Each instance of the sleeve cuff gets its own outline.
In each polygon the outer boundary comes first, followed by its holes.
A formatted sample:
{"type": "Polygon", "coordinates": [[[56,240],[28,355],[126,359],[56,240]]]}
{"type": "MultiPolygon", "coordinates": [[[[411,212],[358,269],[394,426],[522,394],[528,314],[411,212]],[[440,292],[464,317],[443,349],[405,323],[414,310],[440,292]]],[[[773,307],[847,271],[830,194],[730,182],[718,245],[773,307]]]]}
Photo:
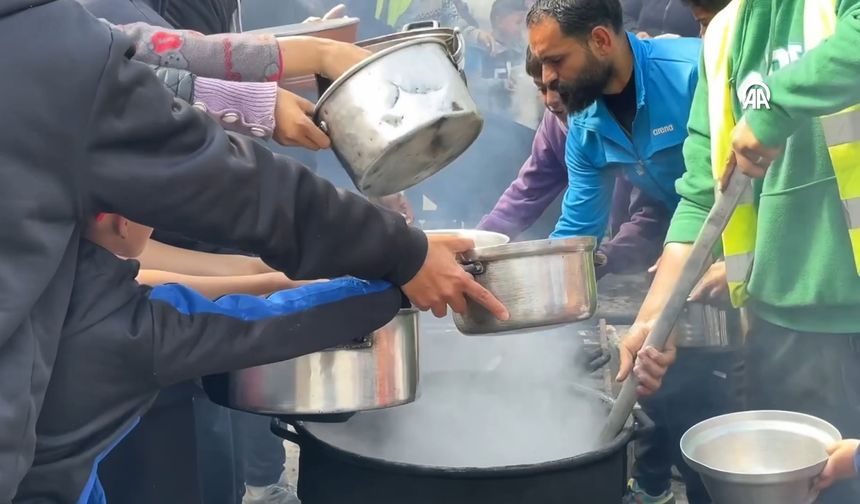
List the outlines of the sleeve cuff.
{"type": "Polygon", "coordinates": [[[385,279],[399,286],[403,286],[414,278],[423,265],[427,255],[428,245],[427,235],[420,229],[409,227],[403,241],[397,249],[402,251],[403,257],[409,259],[401,261],[390,276],[385,279]]]}
{"type": "Polygon", "coordinates": [[[751,130],[762,144],[768,147],[778,148],[784,145],[789,136],[794,132],[795,124],[787,117],[772,106],[772,109],[750,110],[745,112],[744,117],[751,130]]]}
{"type": "Polygon", "coordinates": [[[277,82],[234,82],[198,77],[195,81],[193,106],[204,111],[217,120],[226,129],[250,136],[267,139],[272,136],[275,126],[275,108],[277,97],[277,82]]]}

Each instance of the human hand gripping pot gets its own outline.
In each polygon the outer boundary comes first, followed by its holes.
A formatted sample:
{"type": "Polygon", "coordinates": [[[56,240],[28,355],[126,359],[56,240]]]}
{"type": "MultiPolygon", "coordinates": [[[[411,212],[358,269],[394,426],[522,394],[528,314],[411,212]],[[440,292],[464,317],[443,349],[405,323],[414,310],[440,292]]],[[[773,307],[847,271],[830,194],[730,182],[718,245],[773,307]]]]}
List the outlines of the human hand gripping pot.
{"type": "Polygon", "coordinates": [[[404,293],[416,307],[422,310],[430,310],[438,317],[446,316],[448,305],[458,314],[466,311],[466,295],[483,306],[491,313],[501,320],[508,320],[509,312],[495,296],[477,282],[470,274],[466,272],[456,260],[456,255],[474,248],[473,240],[464,238],[440,235],[428,238],[428,251],[423,265],[417,274],[401,288],[404,293]]]}
{"type": "Polygon", "coordinates": [[[815,481],[815,486],[816,490],[822,490],[830,486],[839,480],[853,478],[857,476],[857,470],[858,448],[860,448],[860,440],[852,439],[848,439],[839,442],[827,448],[829,456],[827,463],[821,474],[815,481]]]}

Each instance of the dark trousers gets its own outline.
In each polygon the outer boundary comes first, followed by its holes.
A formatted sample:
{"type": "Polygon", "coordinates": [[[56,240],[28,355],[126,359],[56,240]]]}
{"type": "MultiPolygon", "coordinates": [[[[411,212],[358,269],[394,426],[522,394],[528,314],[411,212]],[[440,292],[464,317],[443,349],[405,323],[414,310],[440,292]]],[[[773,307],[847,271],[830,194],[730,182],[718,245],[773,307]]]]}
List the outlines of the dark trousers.
{"type": "MultiPolygon", "coordinates": [[[[755,321],[747,345],[749,409],[774,409],[794,411],[813,415],[832,423],[842,434],[844,438],[860,438],[860,335],[799,333],[761,321],[755,321]]],[[[817,502],[821,504],[846,504],[860,502],[860,481],[855,479],[837,484],[822,494],[817,502]]]]}
{"type": "Polygon", "coordinates": [[[198,485],[194,414],[190,393],[183,397],[162,403],[153,408],[142,417],[138,426],[100,463],[98,472],[109,504],[152,504],[156,503],[173,504],[203,504],[198,485]]]}
{"type": "Polygon", "coordinates": [[[261,487],[279,483],[286,457],[282,440],[270,432],[270,417],[250,414],[224,408],[214,404],[204,397],[199,397],[194,399],[198,438],[197,449],[200,473],[201,490],[205,504],[236,504],[241,502],[245,485],[261,487]]]}
{"type": "Polygon", "coordinates": [[[744,365],[742,349],[729,347],[706,347],[702,348],[679,348],[676,362],[669,370],[664,378],[663,385],[656,394],[639,402],[655,423],[654,432],[634,443],[635,459],[632,474],[641,488],[652,495],[658,495],[669,489],[671,482],[671,470],[674,465],[681,474],[687,489],[687,497],[690,504],[710,504],[710,499],[699,476],[683,460],[680,449],[680,438],[691,426],[711,417],[744,409],[744,365]]]}

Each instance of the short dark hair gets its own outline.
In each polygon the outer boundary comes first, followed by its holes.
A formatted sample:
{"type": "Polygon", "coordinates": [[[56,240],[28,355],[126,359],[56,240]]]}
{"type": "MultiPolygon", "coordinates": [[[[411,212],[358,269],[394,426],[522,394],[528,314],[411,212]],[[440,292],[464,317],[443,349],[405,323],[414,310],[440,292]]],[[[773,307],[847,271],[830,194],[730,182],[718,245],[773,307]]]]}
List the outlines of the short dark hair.
{"type": "Polygon", "coordinates": [[[620,34],[623,30],[622,8],[619,0],[538,0],[532,6],[527,15],[527,25],[530,27],[546,18],[553,18],[559,23],[562,33],[567,36],[581,38],[589,35],[595,27],[602,26],[610,28],[620,34]]]}
{"type": "Polygon", "coordinates": [[[542,79],[542,65],[540,60],[534,56],[529,47],[526,48],[525,63],[525,68],[528,75],[534,79],[542,79]]]}
{"type": "Polygon", "coordinates": [[[522,0],[495,0],[491,6],[490,17],[491,24],[494,24],[501,18],[505,16],[519,12],[524,12],[527,10],[522,0]]]}
{"type": "Polygon", "coordinates": [[[727,6],[730,0],[680,0],[686,5],[690,7],[698,7],[713,14],[717,13],[727,6]]]}

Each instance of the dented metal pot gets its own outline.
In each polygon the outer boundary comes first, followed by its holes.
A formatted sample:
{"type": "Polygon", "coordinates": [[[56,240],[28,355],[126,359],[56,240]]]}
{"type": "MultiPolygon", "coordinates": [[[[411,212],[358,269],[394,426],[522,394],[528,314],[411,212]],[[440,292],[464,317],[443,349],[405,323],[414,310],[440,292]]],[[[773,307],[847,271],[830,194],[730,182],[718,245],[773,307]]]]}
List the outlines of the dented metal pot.
{"type": "Polygon", "coordinates": [[[333,151],[359,190],[367,196],[383,196],[393,194],[413,186],[447,166],[474,142],[483,127],[483,121],[446,45],[432,37],[404,42],[376,53],[349,70],[332,84],[321,96],[314,113],[314,120],[331,139],[333,151]]]}

